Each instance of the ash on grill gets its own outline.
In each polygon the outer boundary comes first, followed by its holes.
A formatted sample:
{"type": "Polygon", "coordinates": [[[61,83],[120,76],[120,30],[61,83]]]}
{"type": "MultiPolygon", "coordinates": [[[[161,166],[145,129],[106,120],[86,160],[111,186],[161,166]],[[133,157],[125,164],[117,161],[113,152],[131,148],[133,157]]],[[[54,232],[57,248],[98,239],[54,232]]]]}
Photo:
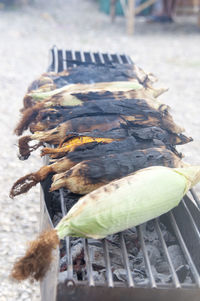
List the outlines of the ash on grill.
{"type": "MultiPolygon", "coordinates": [[[[172,277],[170,271],[169,265],[165,259],[160,240],[153,221],[149,221],[148,223],[143,224],[142,228],[144,239],[150,262],[152,270],[156,283],[163,284],[168,284],[172,283],[172,277]]],[[[127,249],[129,262],[132,276],[136,285],[148,286],[149,281],[144,258],[141,248],[137,229],[134,227],[123,232],[124,237],[127,249]]],[[[162,235],[165,240],[168,250],[170,256],[180,282],[181,283],[192,283],[189,266],[187,265],[179,245],[173,233],[168,230],[164,222],[159,221],[160,228],[162,232],[162,235]]],[[[111,263],[111,268],[113,275],[113,280],[117,282],[127,282],[127,272],[124,268],[122,257],[119,234],[114,235],[111,235],[106,238],[108,244],[111,263]]],[[[106,266],[104,258],[104,252],[102,242],[101,240],[88,239],[90,251],[90,258],[93,271],[92,272],[94,280],[100,283],[106,283],[106,266]]],[[[77,281],[83,281],[88,280],[87,272],[84,255],[84,247],[82,239],[78,238],[71,238],[71,251],[73,263],[73,279],[77,281]]],[[[51,212],[51,216],[55,227],[62,217],[60,202],[60,191],[54,191],[52,195],[51,212]]],[[[60,266],[59,281],[63,282],[68,278],[67,265],[66,242],[63,240],[60,247],[60,266]]],[[[63,188],[64,204],[66,212],[76,203],[80,196],[72,193],[63,188]]]]}

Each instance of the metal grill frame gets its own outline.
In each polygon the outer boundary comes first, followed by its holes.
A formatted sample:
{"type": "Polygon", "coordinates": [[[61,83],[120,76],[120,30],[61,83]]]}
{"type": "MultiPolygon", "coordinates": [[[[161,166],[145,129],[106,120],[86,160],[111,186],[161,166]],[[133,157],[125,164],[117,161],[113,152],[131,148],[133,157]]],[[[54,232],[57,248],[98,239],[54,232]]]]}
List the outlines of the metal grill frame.
{"type": "MultiPolygon", "coordinates": [[[[190,299],[196,301],[200,299],[200,255],[196,254],[198,249],[200,250],[200,202],[193,188],[183,199],[179,206],[165,215],[168,219],[178,241],[186,261],[189,266],[194,283],[190,284],[181,284],[174,267],[159,225],[159,218],[154,219],[154,225],[161,243],[163,252],[166,260],[168,262],[172,277],[172,283],[164,285],[156,282],[152,270],[143,235],[142,225],[138,226],[137,230],[140,241],[148,276],[148,286],[136,284],[131,274],[125,241],[122,231],[120,234],[120,239],[122,255],[122,260],[127,273],[127,283],[115,282],[112,275],[108,243],[106,239],[102,240],[106,270],[107,283],[95,283],[92,272],[92,265],[90,259],[89,239],[83,239],[83,244],[88,277],[88,281],[79,281],[75,282],[73,278],[73,264],[70,241],[70,237],[66,237],[66,248],[68,272],[68,280],[63,284],[58,284],[59,249],[56,250],[53,262],[51,268],[44,279],[41,283],[41,301],[55,301],[72,300],[80,298],[83,300],[102,300],[102,298],[108,300],[119,300],[123,297],[124,300],[132,300],[136,298],[140,300],[155,300],[164,301],[170,298],[177,299],[182,301],[190,299]],[[191,235],[182,237],[185,231],[191,235]]],[[[132,60],[128,56],[124,55],[83,52],[77,51],[59,50],[54,46],[51,51],[49,71],[59,72],[70,67],[75,67],[81,62],[83,64],[110,64],[114,63],[127,64],[133,64],[132,60]]],[[[40,229],[43,230],[53,226],[48,210],[48,201],[49,193],[47,189],[48,185],[41,187],[41,194],[40,201],[41,205],[40,224],[40,229]]],[[[60,196],[62,215],[66,214],[64,203],[63,189],[60,189],[60,196]]]]}

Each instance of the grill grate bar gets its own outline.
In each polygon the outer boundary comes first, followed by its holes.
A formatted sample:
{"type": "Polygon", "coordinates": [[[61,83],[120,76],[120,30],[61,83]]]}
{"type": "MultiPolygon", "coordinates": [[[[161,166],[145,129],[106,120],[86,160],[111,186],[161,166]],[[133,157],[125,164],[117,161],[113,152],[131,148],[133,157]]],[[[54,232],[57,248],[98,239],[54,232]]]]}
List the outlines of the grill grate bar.
{"type": "Polygon", "coordinates": [[[109,251],[108,243],[106,239],[103,239],[102,241],[104,253],[104,257],[106,266],[106,273],[108,285],[108,287],[114,287],[113,278],[111,269],[111,265],[109,251]]]}
{"type": "Polygon", "coordinates": [[[96,63],[96,62],[95,58],[94,53],[90,53],[91,61],[91,62],[96,63]]]}
{"type": "MultiPolygon", "coordinates": [[[[76,52],[72,51],[71,50],[72,60],[72,61],[76,61],[76,52]]],[[[73,62],[72,67],[76,67],[77,65],[78,64],[74,63],[73,62]]]]}
{"type": "Polygon", "coordinates": [[[200,232],[190,212],[183,198],[181,205],[182,203],[182,205],[184,208],[185,212],[186,212],[189,219],[190,219],[192,226],[194,230],[194,231],[198,237],[199,241],[200,239],[200,232]]]}
{"type": "Polygon", "coordinates": [[[95,56],[91,53],[89,53],[89,56],[90,62],[94,63],[98,63],[95,58],[95,56]]]}
{"type": "Polygon", "coordinates": [[[193,188],[191,189],[190,190],[190,191],[199,209],[200,209],[200,201],[196,193],[193,188]]]}
{"type": "Polygon", "coordinates": [[[131,58],[129,56],[125,55],[126,61],[127,59],[128,64],[133,64],[133,62],[131,58]]]}
{"type": "Polygon", "coordinates": [[[187,261],[189,265],[194,279],[198,287],[200,287],[200,280],[198,272],[192,259],[185,243],[182,236],[177,224],[174,216],[172,212],[169,212],[168,215],[170,219],[171,223],[172,226],[176,236],[179,242],[186,260],[188,260],[187,261]]]}
{"type": "Polygon", "coordinates": [[[85,61],[84,53],[81,51],[80,52],[80,61],[84,63],[85,61]]]}
{"type": "MultiPolygon", "coordinates": [[[[66,245],[67,262],[68,279],[72,280],[73,278],[73,263],[71,249],[70,237],[67,236],[65,239],[66,245]]],[[[61,205],[62,215],[65,216],[67,212],[66,211],[64,203],[64,199],[63,190],[62,188],[60,189],[59,190],[61,202],[61,205]]]]}
{"type": "Polygon", "coordinates": [[[160,240],[164,251],[164,255],[169,265],[171,271],[172,277],[174,284],[175,288],[180,288],[181,286],[177,275],[173,264],[168,251],[166,243],[163,237],[161,229],[159,223],[158,219],[156,218],[154,221],[156,230],[158,234],[158,236],[160,240]]]}
{"type": "Polygon", "coordinates": [[[100,61],[100,63],[105,64],[104,58],[102,53],[98,53],[100,61]]]}
{"type": "Polygon", "coordinates": [[[121,55],[117,55],[118,60],[120,64],[123,64],[123,59],[122,61],[121,55]]]}
{"type": "Polygon", "coordinates": [[[157,287],[156,283],[152,270],[148,254],[144,239],[142,227],[142,225],[141,225],[137,227],[138,234],[141,245],[142,250],[144,257],[145,263],[149,276],[149,280],[151,288],[155,288],[157,287]]]}
{"type": "Polygon", "coordinates": [[[92,265],[91,262],[90,257],[91,259],[90,255],[90,251],[89,248],[88,239],[83,238],[82,241],[83,241],[84,251],[84,257],[86,262],[87,274],[89,285],[90,286],[95,286],[93,275],[92,265]]]}
{"type": "Polygon", "coordinates": [[[71,54],[70,56],[68,51],[64,51],[63,49],[63,55],[62,53],[63,57],[63,66],[61,70],[59,71],[67,70],[67,68],[71,66],[71,62],[69,62],[69,55],[71,58],[71,54]]]}
{"type": "Polygon", "coordinates": [[[58,51],[56,47],[54,46],[53,50],[51,51],[53,51],[54,61],[54,70],[52,71],[58,72],[58,51]]]}
{"type": "Polygon", "coordinates": [[[122,255],[127,274],[127,278],[128,286],[131,287],[135,287],[135,284],[131,273],[129,261],[127,251],[126,245],[124,239],[123,233],[121,231],[120,235],[120,239],[122,251],[122,255]]]}

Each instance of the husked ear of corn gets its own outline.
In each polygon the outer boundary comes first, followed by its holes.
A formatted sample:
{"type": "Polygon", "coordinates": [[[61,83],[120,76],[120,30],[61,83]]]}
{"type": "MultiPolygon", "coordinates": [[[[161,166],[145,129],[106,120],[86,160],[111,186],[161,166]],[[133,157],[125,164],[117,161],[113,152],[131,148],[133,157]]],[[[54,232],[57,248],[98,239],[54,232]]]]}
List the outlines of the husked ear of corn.
{"type": "Polygon", "coordinates": [[[55,229],[42,234],[38,239],[32,242],[24,257],[16,262],[11,275],[18,280],[22,280],[31,277],[37,280],[44,276],[44,271],[47,271],[51,262],[51,255],[52,251],[59,242],[59,239],[63,239],[65,236],[84,237],[99,239],[115,233],[120,232],[128,228],[138,225],[167,212],[178,205],[185,193],[200,180],[200,166],[192,166],[184,168],[176,168],[160,167],[156,166],[140,170],[133,174],[119,180],[111,182],[81,198],[70,210],[65,217],[64,216],[55,229]]]}

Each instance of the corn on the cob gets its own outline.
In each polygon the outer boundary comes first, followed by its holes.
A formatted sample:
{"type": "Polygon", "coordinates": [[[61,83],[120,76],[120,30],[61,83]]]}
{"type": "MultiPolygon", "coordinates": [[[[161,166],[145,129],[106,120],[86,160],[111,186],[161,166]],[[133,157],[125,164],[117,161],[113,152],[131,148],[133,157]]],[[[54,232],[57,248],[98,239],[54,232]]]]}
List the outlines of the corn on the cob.
{"type": "MultiPolygon", "coordinates": [[[[147,74],[140,68],[135,65],[130,65],[112,64],[112,66],[101,65],[93,65],[79,66],[75,68],[68,69],[58,73],[52,72],[42,74],[42,76],[31,84],[28,89],[28,93],[34,90],[41,90],[37,92],[42,92],[44,85],[53,85],[57,88],[60,88],[70,83],[77,84],[84,84],[102,82],[125,81],[129,81],[136,80],[145,87],[151,88],[152,84],[157,80],[152,74],[147,74]]],[[[25,102],[23,106],[28,106],[31,104],[25,102]]]]}
{"type": "MultiPolygon", "coordinates": [[[[128,99],[137,99],[137,105],[144,106],[144,102],[145,103],[161,112],[164,112],[168,110],[168,107],[165,105],[160,103],[150,96],[148,92],[143,89],[139,90],[126,92],[102,93],[95,93],[79,94],[73,95],[77,97],[82,101],[93,101],[105,99],[108,101],[128,99]]],[[[34,120],[30,115],[31,120],[30,127],[32,132],[42,130],[46,130],[53,127],[67,120],[68,116],[67,112],[65,108],[55,107],[55,104],[53,107],[45,108],[41,108],[36,117],[35,110],[33,106],[31,110],[27,110],[23,112],[24,118],[22,119],[26,119],[27,113],[33,112],[34,116],[34,120]],[[39,128],[36,127],[39,122],[39,128]],[[34,122],[36,126],[34,130],[34,122]]],[[[19,124],[16,129],[16,133],[21,134],[25,126],[19,124]]],[[[28,126],[26,123],[26,127],[28,126]]],[[[34,107],[37,108],[38,106],[34,107]]]]}
{"type": "Polygon", "coordinates": [[[103,156],[95,159],[82,161],[70,169],[66,172],[59,174],[53,175],[53,182],[50,191],[56,190],[62,187],[68,188],[71,192],[79,194],[86,194],[106,184],[115,179],[118,179],[127,175],[135,171],[145,167],[159,165],[157,166],[179,167],[184,165],[179,158],[170,151],[166,149],[158,148],[149,148],[144,150],[138,150],[130,152],[126,152],[119,154],[112,154],[103,156]]]}
{"type": "Polygon", "coordinates": [[[85,159],[89,159],[94,157],[98,157],[112,153],[119,153],[136,150],[137,149],[143,149],[155,147],[164,147],[165,149],[165,144],[158,140],[152,141],[139,142],[133,137],[129,137],[125,139],[120,139],[100,138],[90,137],[78,135],[76,136],[65,140],[57,148],[53,148],[45,147],[41,150],[41,156],[48,155],[52,158],[58,158],[62,156],[66,156],[66,154],[72,153],[71,156],[72,157],[84,160],[85,159]],[[71,145],[70,140],[73,140],[71,145]]]}
{"type": "Polygon", "coordinates": [[[52,158],[59,158],[65,156],[73,161],[79,162],[83,160],[86,160],[114,153],[119,154],[125,152],[144,149],[151,148],[155,147],[166,148],[165,144],[159,140],[150,141],[152,140],[142,141],[138,141],[133,137],[129,137],[124,139],[116,139],[112,142],[108,143],[94,142],[86,143],[81,145],[77,145],[72,149],[74,150],[69,152],[67,146],[67,142],[68,140],[61,145],[57,148],[46,148],[48,147],[43,148],[41,152],[41,157],[47,154],[52,158]]]}
{"type": "Polygon", "coordinates": [[[58,99],[65,102],[66,96],[67,96],[79,93],[97,92],[106,91],[111,92],[122,91],[126,91],[142,89],[144,87],[135,79],[134,79],[130,81],[122,81],[116,82],[118,81],[110,82],[101,82],[90,84],[69,84],[61,88],[56,89],[51,91],[39,93],[34,91],[27,94],[26,97],[32,98],[33,100],[38,102],[50,100],[51,101],[55,101],[58,99]]]}
{"type": "Polygon", "coordinates": [[[86,237],[98,239],[103,238],[110,234],[120,232],[128,228],[138,225],[167,212],[178,205],[185,193],[200,180],[200,166],[170,169],[170,168],[156,166],[144,169],[119,180],[112,182],[81,198],[62,219],[56,227],[56,229],[42,233],[39,238],[32,242],[24,257],[18,260],[15,264],[12,271],[12,276],[18,280],[23,280],[29,277],[38,280],[42,278],[49,267],[52,259],[52,251],[58,244],[60,239],[64,238],[65,236],[86,237]]]}
{"type": "MultiPolygon", "coordinates": [[[[149,92],[143,89],[138,89],[140,90],[136,90],[125,92],[120,91],[120,92],[115,91],[111,93],[107,91],[102,92],[84,93],[75,94],[65,93],[60,93],[53,96],[49,99],[42,102],[36,104],[30,108],[24,110],[21,120],[15,130],[15,132],[19,135],[29,126],[31,122],[36,121],[39,113],[42,109],[49,113],[48,118],[53,114],[55,117],[55,111],[57,111],[57,122],[59,123],[65,121],[69,118],[68,111],[69,113],[69,107],[81,106],[85,102],[92,102],[106,100],[107,103],[112,101],[121,101],[127,99],[132,100],[132,103],[140,107],[140,111],[143,107],[146,108],[152,108],[161,112],[165,112],[169,108],[165,105],[160,103],[153,98],[149,92]],[[62,107],[55,110],[56,106],[62,107]],[[61,116],[58,118],[59,114],[61,116]]],[[[42,117],[43,115],[42,111],[41,113],[42,117]]]]}
{"type": "Polygon", "coordinates": [[[150,141],[159,140],[165,143],[168,148],[170,148],[177,153],[173,147],[175,145],[187,143],[193,140],[191,137],[187,137],[182,134],[175,134],[155,126],[141,127],[136,127],[132,126],[132,122],[129,122],[125,119],[128,118],[129,120],[129,116],[117,117],[111,117],[111,114],[109,117],[105,116],[97,116],[81,118],[76,118],[61,124],[57,127],[51,130],[47,131],[36,132],[32,135],[24,136],[19,139],[19,150],[20,158],[24,160],[29,157],[31,152],[39,147],[43,142],[55,145],[58,145],[70,136],[79,133],[82,135],[93,137],[98,137],[116,139],[123,139],[129,136],[135,137],[138,141],[145,140],[150,141]],[[29,142],[33,140],[37,140],[40,142],[30,148],[29,142]]]}
{"type": "Polygon", "coordinates": [[[39,182],[44,180],[49,173],[57,173],[53,178],[53,182],[50,190],[56,190],[62,187],[66,187],[72,192],[80,194],[85,194],[113,180],[124,176],[144,167],[156,165],[162,165],[172,167],[184,166],[179,157],[178,157],[169,150],[159,147],[161,148],[149,148],[142,150],[133,150],[129,152],[125,149],[123,153],[113,152],[104,155],[97,153],[95,157],[94,153],[91,157],[86,154],[89,160],[85,160],[83,157],[84,154],[77,155],[72,159],[65,157],[48,166],[42,167],[38,172],[29,174],[16,181],[11,189],[10,196],[11,197],[27,192],[30,188],[34,186],[39,182]]]}
{"type": "MultiPolygon", "coordinates": [[[[62,153],[66,154],[66,153],[74,151],[78,146],[91,144],[92,143],[100,143],[105,144],[110,143],[114,141],[114,139],[108,138],[93,137],[85,136],[77,135],[79,136],[75,136],[69,139],[63,143],[56,149],[55,148],[55,153],[62,153]],[[62,144],[62,148],[61,146],[62,144]]],[[[43,156],[47,154],[51,154],[52,152],[52,148],[44,148],[41,153],[42,157],[43,156]]]]}

